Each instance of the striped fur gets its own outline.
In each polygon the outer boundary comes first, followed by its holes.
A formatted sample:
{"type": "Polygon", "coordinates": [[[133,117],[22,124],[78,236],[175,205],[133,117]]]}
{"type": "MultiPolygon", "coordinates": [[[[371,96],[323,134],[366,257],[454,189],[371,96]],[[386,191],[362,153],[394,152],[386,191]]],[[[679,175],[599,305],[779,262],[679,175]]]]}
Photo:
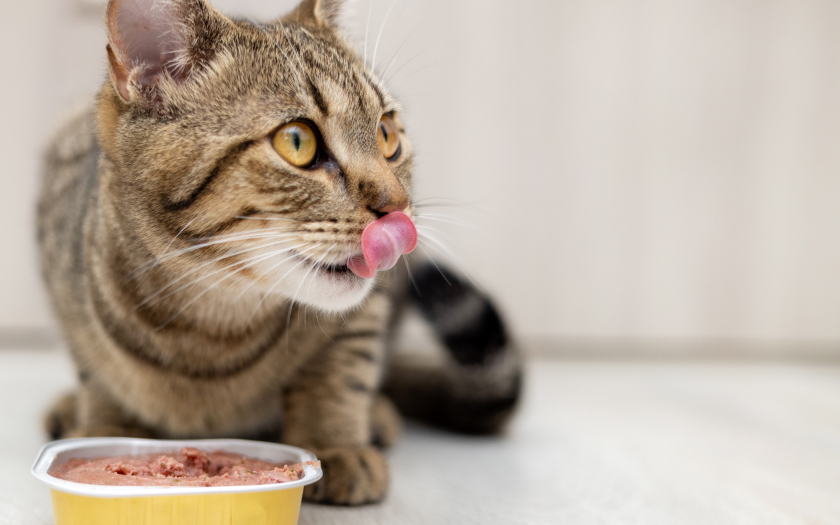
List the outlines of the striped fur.
{"type": "MultiPolygon", "coordinates": [[[[388,486],[388,468],[377,446],[393,443],[401,424],[392,404],[379,393],[386,369],[386,338],[403,285],[401,279],[362,280],[345,269],[346,259],[359,253],[362,229],[396,203],[409,202],[413,151],[400,122],[400,108],[381,83],[342,40],[334,24],[338,1],[306,0],[288,16],[266,26],[225,18],[202,0],[110,0],[107,11],[109,76],[93,109],[79,113],[59,130],[48,152],[38,217],[43,274],[79,372],[80,389],[59,401],[46,422],[53,436],[131,435],[165,437],[236,436],[277,439],[314,450],[323,461],[325,480],[307,489],[307,498],[330,503],[357,504],[381,500],[388,486]],[[283,123],[304,118],[319,130],[321,147],[317,163],[305,171],[284,162],[271,147],[271,135],[283,123]],[[385,161],[376,144],[376,125],[383,114],[392,114],[401,131],[401,154],[385,161]],[[161,29],[159,47],[151,48],[126,18],[148,16],[144,27],[161,29]],[[166,51],[168,59],[155,64],[156,48],[166,51]]],[[[454,356],[470,369],[476,385],[494,378],[477,372],[514,352],[499,350],[494,339],[486,359],[468,344],[448,344],[454,356]]],[[[477,402],[449,385],[444,388],[450,421],[459,401],[477,402]]],[[[479,402],[512,397],[510,388],[484,387],[479,402]]],[[[463,430],[495,430],[508,413],[510,403],[487,418],[493,423],[463,430]]],[[[459,330],[429,313],[428,319],[451,342],[459,330]]],[[[460,301],[474,294],[486,303],[472,288],[460,286],[460,301]]],[[[450,300],[438,293],[420,305],[450,300]]]]}
{"type": "Polygon", "coordinates": [[[520,355],[493,303],[470,283],[439,264],[415,264],[411,273],[412,286],[403,286],[403,298],[397,304],[392,330],[407,309],[414,309],[429,325],[446,358],[440,363],[394,352],[383,389],[404,415],[457,431],[472,434],[496,433],[504,426],[517,406],[522,386],[522,365],[520,355]]]}

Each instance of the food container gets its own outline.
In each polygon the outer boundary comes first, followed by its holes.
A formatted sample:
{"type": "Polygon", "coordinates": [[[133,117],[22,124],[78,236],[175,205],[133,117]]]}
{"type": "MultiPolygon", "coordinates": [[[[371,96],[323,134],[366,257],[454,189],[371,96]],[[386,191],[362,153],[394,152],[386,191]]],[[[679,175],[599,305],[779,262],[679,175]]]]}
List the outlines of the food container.
{"type": "Polygon", "coordinates": [[[153,454],[170,454],[184,447],[193,447],[207,452],[224,451],[276,463],[298,463],[317,460],[311,452],[295,447],[271,443],[230,439],[194,440],[156,440],[125,438],[80,438],[50,442],[42,448],[31,470],[32,474],[50,487],[56,525],[295,525],[298,520],[304,486],[315,482],[323,476],[320,467],[304,464],[304,477],[296,481],[277,484],[218,487],[105,486],[72,482],[51,476],[48,470],[74,458],[88,459],[113,456],[153,454]]]}

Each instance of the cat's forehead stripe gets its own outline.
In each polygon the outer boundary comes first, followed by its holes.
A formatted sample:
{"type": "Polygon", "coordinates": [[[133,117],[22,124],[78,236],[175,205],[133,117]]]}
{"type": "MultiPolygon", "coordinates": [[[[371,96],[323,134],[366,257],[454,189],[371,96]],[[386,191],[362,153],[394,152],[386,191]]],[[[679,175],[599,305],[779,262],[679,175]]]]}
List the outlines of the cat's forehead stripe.
{"type": "Polygon", "coordinates": [[[317,75],[307,76],[304,91],[324,117],[339,114],[354,114],[358,116],[364,115],[377,118],[383,114],[395,109],[386,95],[366,71],[355,70],[349,75],[333,76],[326,70],[317,75]]]}
{"type": "Polygon", "coordinates": [[[316,105],[325,117],[329,115],[329,108],[326,101],[324,97],[316,85],[310,80],[312,79],[307,79],[310,94],[316,105]]]}
{"type": "Polygon", "coordinates": [[[361,75],[376,95],[379,100],[381,108],[384,112],[388,105],[386,102],[385,96],[378,86],[376,82],[374,82],[370,75],[366,72],[361,75]]]}
{"type": "Polygon", "coordinates": [[[394,109],[390,98],[383,90],[379,81],[365,68],[358,66],[357,60],[344,49],[337,47],[327,40],[322,39],[301,27],[279,25],[274,27],[274,35],[270,35],[263,31],[273,41],[272,45],[282,54],[282,59],[293,72],[292,79],[297,81],[301,90],[307,93],[314,104],[324,116],[336,111],[345,111],[354,106],[365,112],[385,113],[394,109]],[[289,52],[282,51],[285,46],[289,46],[289,52]],[[372,99],[378,102],[379,107],[374,103],[372,99]]]}

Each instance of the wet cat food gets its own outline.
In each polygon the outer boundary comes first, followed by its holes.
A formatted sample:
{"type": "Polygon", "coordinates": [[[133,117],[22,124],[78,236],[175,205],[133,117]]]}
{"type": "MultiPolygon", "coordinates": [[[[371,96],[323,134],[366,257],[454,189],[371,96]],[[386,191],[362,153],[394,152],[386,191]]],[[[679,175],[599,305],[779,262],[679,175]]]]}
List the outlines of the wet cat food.
{"type": "Polygon", "coordinates": [[[291,464],[278,464],[223,451],[206,452],[193,448],[184,448],[177,454],[149,454],[133,456],[120,456],[91,459],[73,459],[48,471],[51,476],[74,482],[98,485],[125,486],[170,486],[209,487],[278,484],[303,479],[303,465],[308,464],[317,464],[317,461],[291,464]]]}

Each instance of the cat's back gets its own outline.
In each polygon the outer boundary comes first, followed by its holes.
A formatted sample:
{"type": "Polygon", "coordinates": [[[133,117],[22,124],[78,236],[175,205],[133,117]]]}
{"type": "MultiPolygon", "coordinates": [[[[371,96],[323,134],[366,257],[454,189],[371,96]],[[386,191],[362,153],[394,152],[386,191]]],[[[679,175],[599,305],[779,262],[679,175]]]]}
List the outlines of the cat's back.
{"type": "Polygon", "coordinates": [[[92,108],[84,107],[71,112],[56,129],[45,153],[42,184],[37,213],[38,239],[40,247],[42,271],[55,300],[56,293],[68,300],[73,300],[66,295],[77,293],[84,271],[82,247],[83,230],[86,213],[95,199],[96,187],[96,169],[100,151],[97,143],[92,108]]]}

